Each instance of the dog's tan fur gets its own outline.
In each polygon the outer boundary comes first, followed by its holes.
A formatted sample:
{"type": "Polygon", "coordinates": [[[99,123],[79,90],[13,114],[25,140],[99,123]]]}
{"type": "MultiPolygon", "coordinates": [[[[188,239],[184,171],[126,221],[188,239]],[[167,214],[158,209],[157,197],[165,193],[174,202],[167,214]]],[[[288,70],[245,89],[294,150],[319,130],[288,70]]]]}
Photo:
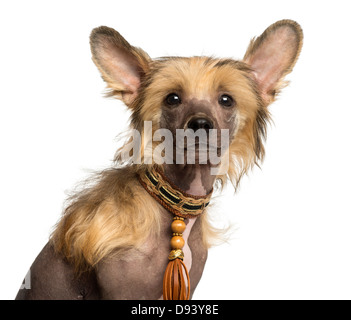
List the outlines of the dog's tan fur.
{"type": "MultiPolygon", "coordinates": [[[[185,100],[207,101],[216,104],[219,92],[229,93],[235,97],[235,127],[228,152],[230,162],[227,174],[216,177],[216,185],[222,187],[229,179],[236,188],[242,176],[255,164],[258,164],[264,157],[263,141],[266,136],[266,125],[271,117],[267,108],[284,85],[283,79],[292,69],[299,55],[302,44],[302,31],[298,24],[289,20],[282,20],[271,26],[258,38],[252,40],[242,61],[204,57],[194,57],[190,58],[170,57],[152,60],[143,50],[132,46],[115,30],[105,27],[94,29],[91,36],[91,47],[94,61],[111,91],[107,94],[122,100],[132,110],[131,127],[143,133],[144,121],[152,121],[154,133],[159,128],[162,114],[162,105],[166,96],[173,92],[181,93],[185,100]],[[274,49],[278,43],[285,49],[281,52],[274,49]]],[[[161,231],[161,207],[141,186],[137,179],[137,174],[156,164],[122,164],[120,150],[116,155],[116,168],[106,170],[97,175],[87,187],[72,196],[61,220],[55,229],[50,240],[58,254],[62,254],[70,263],[74,264],[77,272],[82,272],[95,266],[105,258],[111,255],[118,258],[132,249],[144,247],[150,237],[157,238],[161,231]]],[[[208,248],[216,232],[209,222],[207,211],[200,218],[204,246],[208,248]]],[[[224,116],[213,111],[216,119],[224,116]]],[[[143,135],[141,145],[148,143],[143,135]]],[[[141,160],[145,156],[141,147],[141,160]]],[[[154,141],[153,148],[158,144],[154,141]]]]}

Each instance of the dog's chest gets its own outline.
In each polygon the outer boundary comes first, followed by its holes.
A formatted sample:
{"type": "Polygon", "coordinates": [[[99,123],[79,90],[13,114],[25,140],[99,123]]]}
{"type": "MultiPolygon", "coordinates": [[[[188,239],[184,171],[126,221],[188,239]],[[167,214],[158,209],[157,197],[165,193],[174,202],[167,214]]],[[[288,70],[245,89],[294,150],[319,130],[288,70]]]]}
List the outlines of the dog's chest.
{"type": "Polygon", "coordinates": [[[191,271],[192,263],[192,250],[190,249],[189,242],[189,237],[196,219],[190,219],[184,232],[183,233],[183,239],[185,240],[185,244],[183,249],[184,255],[184,263],[186,266],[189,273],[191,271]]]}
{"type": "MultiPolygon", "coordinates": [[[[171,235],[169,232],[164,232],[158,241],[151,241],[146,243],[143,250],[132,250],[125,255],[122,259],[113,258],[107,259],[99,264],[96,271],[98,281],[100,288],[100,293],[103,299],[162,299],[163,277],[168,261],[168,257],[170,250],[169,244],[171,235]]],[[[183,249],[185,257],[184,262],[189,272],[191,287],[191,293],[192,295],[201,277],[207,256],[207,251],[202,242],[201,229],[201,222],[194,219],[188,222],[186,230],[183,234],[185,245],[183,249]]]]}

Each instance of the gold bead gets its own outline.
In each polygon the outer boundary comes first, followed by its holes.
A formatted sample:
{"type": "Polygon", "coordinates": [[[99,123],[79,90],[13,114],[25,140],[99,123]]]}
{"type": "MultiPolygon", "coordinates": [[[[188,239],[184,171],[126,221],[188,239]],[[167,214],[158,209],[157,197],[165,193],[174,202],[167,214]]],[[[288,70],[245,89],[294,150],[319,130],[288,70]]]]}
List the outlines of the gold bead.
{"type": "Polygon", "coordinates": [[[186,227],[186,225],[184,221],[180,220],[174,220],[171,225],[171,228],[172,232],[177,233],[183,233],[186,227]]]}
{"type": "Polygon", "coordinates": [[[174,249],[182,249],[184,247],[185,243],[184,239],[180,236],[175,236],[171,238],[171,248],[174,249]]]}

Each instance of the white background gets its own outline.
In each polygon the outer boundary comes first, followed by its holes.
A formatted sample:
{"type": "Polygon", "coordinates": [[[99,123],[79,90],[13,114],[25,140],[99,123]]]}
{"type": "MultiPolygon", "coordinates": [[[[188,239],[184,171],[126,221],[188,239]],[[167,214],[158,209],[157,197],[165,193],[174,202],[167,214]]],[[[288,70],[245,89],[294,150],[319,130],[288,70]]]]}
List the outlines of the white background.
{"type": "Polygon", "coordinates": [[[217,214],[229,220],[235,226],[232,238],[227,244],[211,249],[203,276],[193,299],[351,299],[351,232],[350,185],[351,181],[350,122],[350,36],[351,26],[347,1],[64,1],[32,1],[1,1],[0,8],[0,137],[1,144],[0,171],[0,224],[0,299],[13,299],[29,267],[46,242],[53,226],[59,219],[67,192],[91,170],[98,170],[110,166],[117,144],[115,137],[127,127],[128,113],[120,102],[102,97],[104,85],[92,61],[88,41],[90,31],[96,26],[105,25],[115,28],[132,44],[143,48],[153,57],[169,55],[210,55],[241,59],[251,37],[258,35],[273,22],[286,17],[301,23],[305,36],[302,53],[293,73],[289,76],[290,84],[271,108],[274,124],[270,126],[266,147],[267,155],[261,169],[256,168],[243,180],[239,191],[234,196],[232,187],[218,200],[219,208],[213,212],[214,220],[217,214]]]}

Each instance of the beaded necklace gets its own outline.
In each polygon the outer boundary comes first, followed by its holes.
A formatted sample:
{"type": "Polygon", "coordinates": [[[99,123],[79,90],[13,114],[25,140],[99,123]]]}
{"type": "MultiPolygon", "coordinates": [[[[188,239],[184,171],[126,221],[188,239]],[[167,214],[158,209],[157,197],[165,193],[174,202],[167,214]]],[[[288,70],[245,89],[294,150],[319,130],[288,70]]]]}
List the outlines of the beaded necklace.
{"type": "Polygon", "coordinates": [[[163,284],[163,300],[189,300],[190,296],[190,280],[188,271],[183,261],[184,257],[183,249],[185,242],[182,235],[186,228],[184,218],[194,218],[202,214],[204,210],[209,204],[212,192],[204,196],[195,196],[186,193],[169,181],[161,171],[153,168],[138,176],[141,184],[149,194],[161,204],[167,210],[175,215],[171,224],[172,236],[170,244],[172,249],[168,257],[169,261],[164,275],[163,284]],[[185,276],[187,279],[187,285],[185,282],[185,276]]]}

